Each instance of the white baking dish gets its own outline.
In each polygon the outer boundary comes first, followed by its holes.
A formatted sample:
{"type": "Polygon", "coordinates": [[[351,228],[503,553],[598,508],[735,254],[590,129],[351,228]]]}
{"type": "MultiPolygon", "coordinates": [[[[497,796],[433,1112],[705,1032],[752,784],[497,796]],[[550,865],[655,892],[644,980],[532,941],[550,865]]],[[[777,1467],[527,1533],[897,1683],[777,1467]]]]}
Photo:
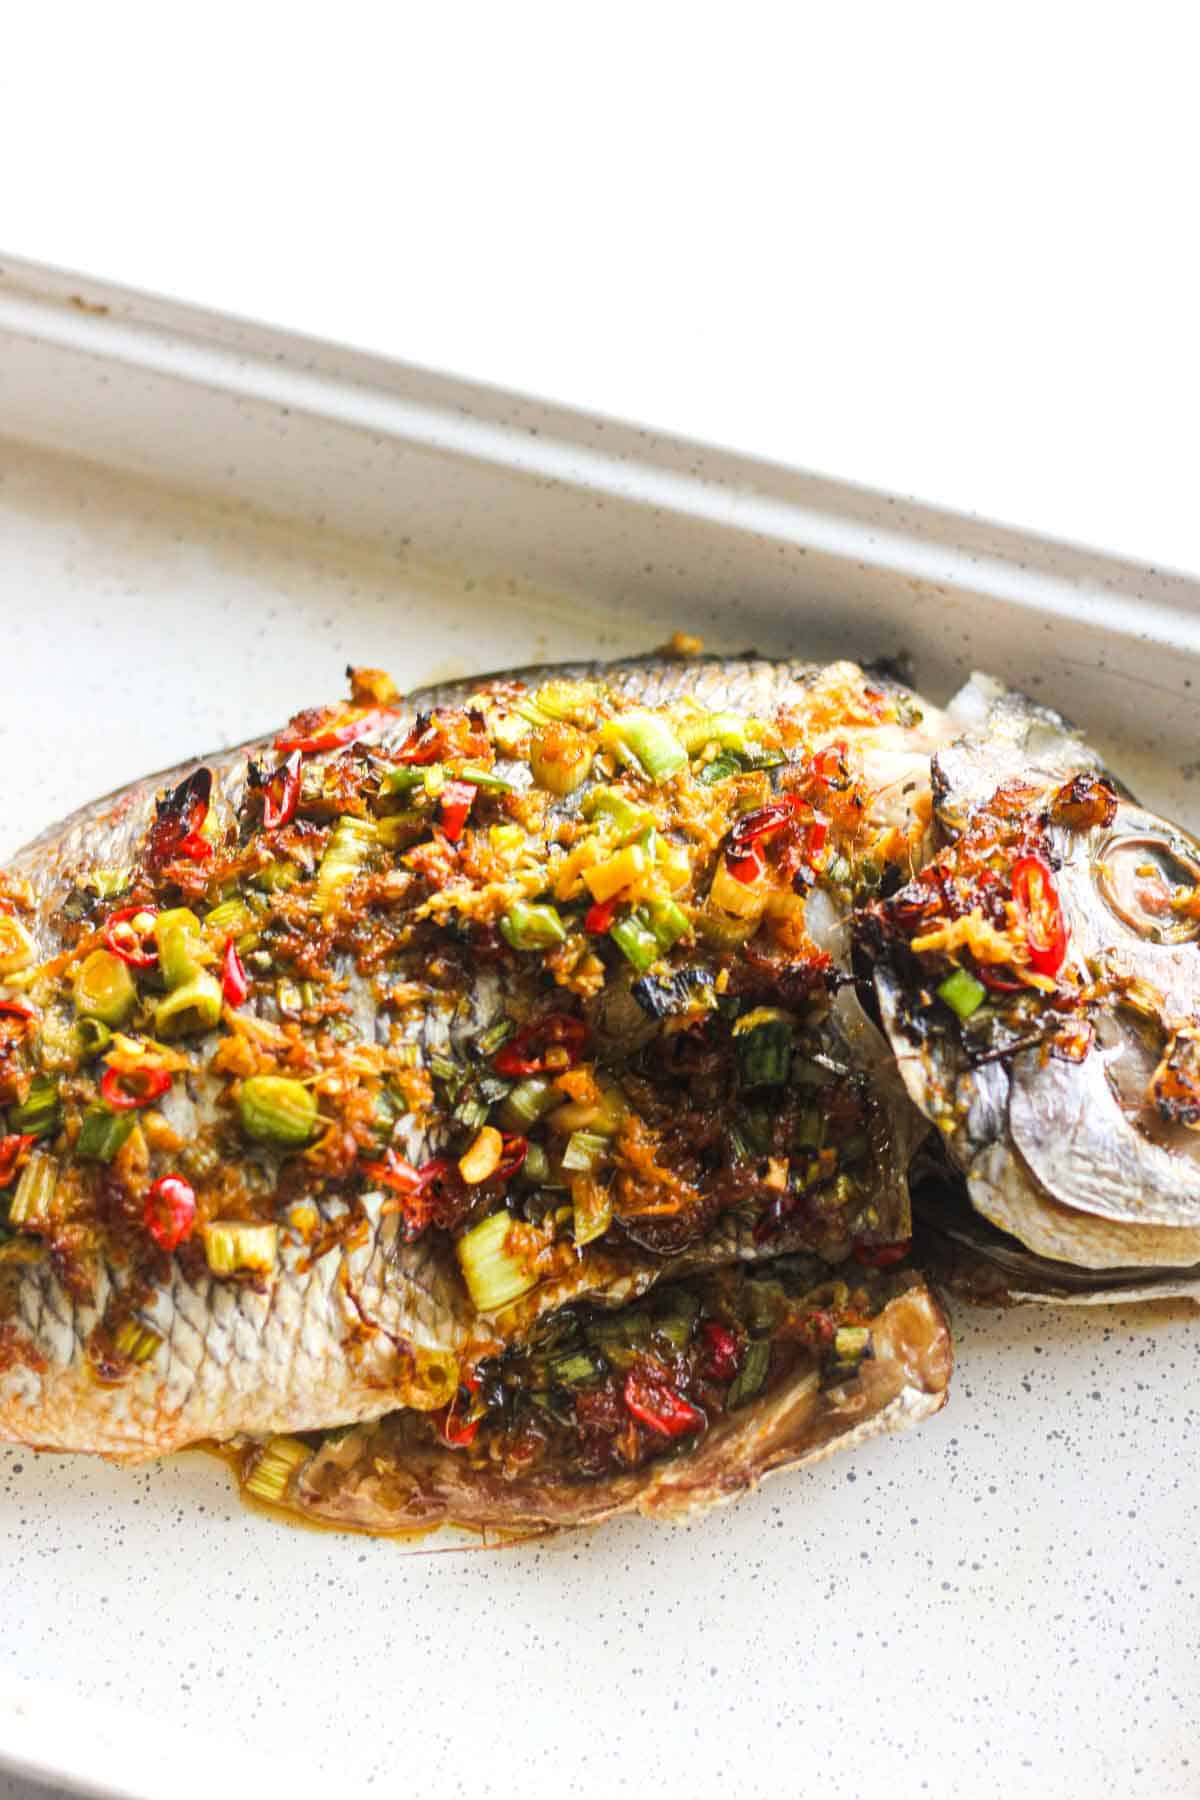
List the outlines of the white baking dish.
{"type": "MultiPolygon", "coordinates": [[[[632,1522],[500,1554],[402,1555],[390,1543],[282,1530],[240,1509],[219,1466],[194,1455],[138,1472],[0,1449],[0,1764],[115,1793],[262,1792],[261,1756],[286,1756],[324,1789],[388,1788],[433,1795],[734,1794],[1195,1794],[1197,1532],[1187,1433],[1200,1400],[1200,1334],[1186,1309],[959,1315],[960,1368],[948,1410],[918,1432],[783,1479],[734,1509],[683,1530],[632,1522]]],[[[1193,825],[1194,696],[1200,679],[1200,584],[984,524],[9,262],[0,276],[0,602],[4,650],[0,855],[52,817],[132,776],[274,724],[299,704],[336,694],[347,659],[386,664],[406,684],[537,657],[646,647],[683,625],[718,645],[821,654],[911,652],[918,682],[940,697],[975,663],[1050,697],[1089,726],[1130,780],[1193,825]]]]}

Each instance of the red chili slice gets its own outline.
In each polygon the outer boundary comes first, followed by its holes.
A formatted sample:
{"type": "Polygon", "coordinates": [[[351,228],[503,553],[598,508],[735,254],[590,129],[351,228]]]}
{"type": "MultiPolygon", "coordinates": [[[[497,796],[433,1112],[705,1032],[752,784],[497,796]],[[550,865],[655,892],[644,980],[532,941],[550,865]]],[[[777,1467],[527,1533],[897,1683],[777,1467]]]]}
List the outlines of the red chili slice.
{"type": "Polygon", "coordinates": [[[235,1008],[241,1006],[248,996],[248,978],[233,937],[226,940],[222,969],[222,994],[226,1003],[235,1008]]]}
{"type": "Polygon", "coordinates": [[[195,1191],[187,1180],[176,1174],[167,1174],[156,1180],[149,1190],[144,1204],[144,1221],[147,1230],[159,1248],[166,1252],[172,1252],[191,1236],[197,1212],[195,1191]]]}
{"type": "Polygon", "coordinates": [[[10,1134],[0,1138],[0,1189],[6,1188],[12,1181],[16,1173],[21,1155],[35,1140],[35,1134],[10,1134]]]}
{"type": "Polygon", "coordinates": [[[580,1059],[587,1036],[587,1027],[582,1020],[563,1013],[553,1013],[521,1029],[514,1038],[500,1049],[492,1060],[497,1074],[517,1079],[574,1066],[580,1059]],[[564,1051],[563,1057],[552,1053],[564,1051]]]}
{"type": "Polygon", "coordinates": [[[403,1203],[399,1210],[404,1222],[406,1241],[415,1241],[433,1221],[437,1185],[453,1174],[454,1166],[448,1159],[440,1158],[429,1160],[418,1169],[399,1156],[389,1146],[382,1161],[363,1162],[360,1167],[369,1180],[378,1182],[400,1197],[403,1203]]]}
{"type": "Polygon", "coordinates": [[[721,1382],[730,1382],[736,1377],[742,1361],[741,1343],[736,1333],[726,1326],[715,1320],[704,1321],[701,1327],[701,1334],[705,1347],[705,1368],[712,1378],[721,1382]]]}
{"type": "Polygon", "coordinates": [[[635,1368],[628,1373],[624,1386],[624,1401],[629,1412],[642,1424],[666,1437],[675,1438],[703,1428],[706,1423],[705,1414],[681,1396],[664,1380],[635,1368]]]}
{"type": "Polygon", "coordinates": [[[295,813],[301,791],[302,777],[302,753],[297,749],[290,754],[265,782],[262,789],[263,801],[263,825],[266,830],[278,829],[291,820],[295,813]]]}
{"type": "Polygon", "coordinates": [[[845,742],[838,741],[815,753],[810,759],[809,766],[811,776],[823,785],[835,790],[844,790],[849,784],[849,778],[844,767],[849,748],[845,742]]]}
{"type": "Polygon", "coordinates": [[[615,919],[620,902],[618,897],[601,902],[594,902],[585,914],[584,923],[585,932],[602,936],[608,932],[615,919]]]}
{"type": "Polygon", "coordinates": [[[1047,976],[1055,976],[1065,959],[1068,936],[1059,898],[1049,866],[1040,856],[1030,855],[1016,859],[1012,872],[1013,901],[1025,933],[1031,967],[1037,972],[1047,976]]]}
{"type": "Polygon", "coordinates": [[[142,1108],[150,1104],[170,1088],[173,1076],[167,1070],[149,1065],[139,1065],[132,1069],[120,1070],[111,1067],[106,1069],[100,1084],[101,1097],[113,1111],[124,1111],[142,1108]]]}
{"type": "Polygon", "coordinates": [[[393,754],[393,760],[401,766],[427,766],[440,758],[444,741],[442,729],[435,721],[422,725],[414,725],[404,742],[393,754]]]}
{"type": "Polygon", "coordinates": [[[750,885],[760,877],[764,870],[765,865],[763,857],[757,845],[752,845],[750,850],[746,855],[726,858],[726,868],[733,877],[745,885],[750,885]]]}
{"type": "Polygon", "coordinates": [[[19,997],[0,998],[0,1015],[9,1015],[27,1021],[36,1017],[36,1008],[26,999],[19,997]]]}
{"type": "Polygon", "coordinates": [[[275,741],[275,748],[282,752],[298,752],[308,754],[331,750],[356,741],[383,725],[394,716],[396,708],[330,707],[309,709],[296,715],[275,741]]]}
{"type": "Polygon", "coordinates": [[[852,1253],[856,1261],[862,1266],[875,1269],[882,1269],[900,1262],[911,1252],[911,1239],[888,1244],[870,1245],[857,1241],[852,1248],[852,1253]]]}
{"type": "Polygon", "coordinates": [[[212,774],[208,767],[200,767],[159,800],[155,819],[148,835],[146,859],[151,866],[160,868],[179,858],[200,862],[208,861],[213,855],[213,846],[201,833],[210,809],[212,774]]]}
{"type": "Polygon", "coordinates": [[[518,1134],[502,1133],[502,1151],[501,1160],[492,1179],[510,1180],[516,1175],[524,1164],[528,1155],[529,1145],[527,1138],[518,1134]]]}
{"type": "Polygon", "coordinates": [[[456,843],[460,838],[478,790],[473,784],[457,780],[447,780],[442,788],[440,798],[440,826],[443,833],[450,842],[456,843]]]}
{"type": "Polygon", "coordinates": [[[1018,993],[1024,991],[1024,984],[1018,980],[998,973],[995,967],[980,963],[975,963],[975,971],[979,979],[989,991],[1004,994],[1018,993]]]}
{"type": "Polygon", "coordinates": [[[144,916],[153,921],[157,916],[157,909],[152,906],[135,906],[120,909],[109,917],[103,928],[103,942],[113,954],[132,967],[146,970],[157,963],[158,954],[152,926],[140,933],[131,923],[137,916],[144,916]]]}
{"type": "Polygon", "coordinates": [[[807,803],[799,795],[784,795],[740,817],[729,832],[729,848],[735,856],[746,853],[751,845],[778,830],[801,808],[807,809],[807,803]]]}

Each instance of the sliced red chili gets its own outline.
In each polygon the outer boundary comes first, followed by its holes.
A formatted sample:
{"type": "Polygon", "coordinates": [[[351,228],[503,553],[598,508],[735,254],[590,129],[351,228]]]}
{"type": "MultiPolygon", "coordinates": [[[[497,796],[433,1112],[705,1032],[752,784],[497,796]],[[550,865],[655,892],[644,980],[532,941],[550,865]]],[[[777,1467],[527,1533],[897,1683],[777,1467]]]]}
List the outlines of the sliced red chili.
{"type": "Polygon", "coordinates": [[[502,1151],[501,1160],[492,1179],[510,1180],[516,1175],[524,1164],[528,1155],[529,1143],[527,1138],[518,1134],[502,1133],[502,1151]]]}
{"type": "Polygon", "coordinates": [[[0,1189],[6,1188],[14,1178],[23,1152],[35,1141],[36,1134],[11,1134],[0,1137],[0,1189]]]}
{"type": "Polygon", "coordinates": [[[801,808],[807,810],[807,803],[799,795],[789,794],[780,797],[740,817],[729,832],[729,848],[735,856],[746,853],[750,847],[781,828],[801,808]]]}
{"type": "Polygon", "coordinates": [[[36,1008],[28,1000],[21,997],[0,998],[0,1015],[9,1015],[27,1021],[36,1017],[36,1008]]]}
{"type": "Polygon", "coordinates": [[[135,968],[147,969],[156,965],[158,954],[153,922],[157,915],[157,909],[151,906],[135,906],[119,909],[110,916],[103,928],[103,940],[106,947],[121,960],[135,968]],[[147,927],[139,930],[132,922],[139,917],[144,917],[152,922],[147,927]]]}
{"type": "Polygon", "coordinates": [[[275,748],[282,752],[297,752],[308,754],[331,750],[352,743],[381,727],[395,715],[396,709],[385,707],[328,707],[309,709],[294,716],[282,733],[275,740],[275,748]]]}
{"type": "Polygon", "coordinates": [[[478,790],[473,784],[457,780],[447,780],[443,786],[440,796],[440,828],[450,842],[456,843],[460,838],[478,790]]]}
{"type": "Polygon", "coordinates": [[[1017,859],[1012,870],[1013,901],[1026,938],[1031,966],[1039,974],[1055,976],[1065,959],[1068,937],[1061,905],[1050,867],[1040,856],[1029,855],[1017,859]]]}
{"type": "Polygon", "coordinates": [[[845,742],[838,741],[815,753],[808,762],[811,776],[823,785],[837,791],[843,790],[849,786],[850,779],[846,764],[848,748],[845,742]]]}
{"type": "Polygon", "coordinates": [[[152,1103],[170,1088],[172,1081],[171,1073],[160,1067],[149,1065],[139,1065],[131,1069],[120,1070],[110,1067],[106,1069],[100,1084],[101,1097],[113,1111],[124,1111],[142,1108],[152,1103]]]}
{"type": "Polygon", "coordinates": [[[400,1198],[402,1205],[397,1209],[404,1222],[406,1241],[415,1241],[434,1221],[439,1188],[456,1175],[455,1165],[446,1158],[431,1159],[418,1169],[399,1156],[389,1146],[383,1160],[361,1163],[362,1171],[369,1180],[378,1182],[400,1198]]]}
{"type": "Polygon", "coordinates": [[[263,825],[266,830],[278,829],[290,821],[295,813],[302,786],[302,755],[299,749],[293,751],[263,784],[263,825]]]}
{"type": "Polygon", "coordinates": [[[179,1174],[165,1174],[153,1183],[146,1197],[144,1208],[144,1222],[147,1230],[159,1248],[168,1253],[172,1252],[192,1235],[197,1211],[196,1194],[190,1183],[179,1174]]]}
{"type": "Polygon", "coordinates": [[[1024,984],[1014,977],[1001,974],[996,967],[976,962],[975,971],[979,979],[988,990],[996,993],[1009,994],[1025,991],[1024,984]]]}
{"type": "Polygon", "coordinates": [[[709,1320],[701,1325],[701,1336],[704,1343],[704,1369],[714,1379],[720,1382],[730,1382],[736,1377],[742,1361],[741,1343],[736,1333],[719,1321],[709,1320]]]}
{"type": "Polygon", "coordinates": [[[726,858],[726,868],[733,877],[745,885],[750,885],[762,875],[765,865],[761,851],[755,843],[746,855],[726,858]]]}
{"type": "Polygon", "coordinates": [[[507,1044],[500,1049],[492,1060],[497,1074],[517,1079],[574,1066],[580,1059],[587,1036],[587,1027],[582,1020],[563,1013],[552,1013],[526,1026],[507,1044]]]}
{"type": "Polygon", "coordinates": [[[248,979],[234,939],[230,937],[226,942],[222,967],[222,992],[225,1003],[235,1008],[244,1003],[248,995],[248,979]]]}
{"type": "Polygon", "coordinates": [[[479,1378],[471,1371],[465,1371],[453,1401],[438,1416],[441,1434],[446,1444],[453,1448],[465,1447],[472,1443],[482,1421],[482,1415],[472,1418],[463,1416],[464,1411],[470,1407],[480,1387],[479,1378]]]}
{"type": "Polygon", "coordinates": [[[147,842],[146,859],[152,866],[161,867],[179,858],[200,862],[209,860],[213,854],[213,846],[201,833],[209,812],[212,782],[212,771],[202,766],[160,799],[147,842]]]}
{"type": "Polygon", "coordinates": [[[857,1241],[852,1248],[852,1253],[856,1261],[862,1266],[875,1269],[882,1269],[901,1262],[911,1252],[911,1239],[888,1244],[871,1245],[857,1241]]]}
{"type": "Polygon", "coordinates": [[[584,923],[585,932],[602,936],[608,932],[615,919],[620,903],[619,896],[602,902],[594,902],[585,914],[584,923]]]}
{"type": "Polygon", "coordinates": [[[441,726],[431,721],[414,725],[404,742],[393,754],[393,761],[405,766],[427,766],[440,758],[444,741],[441,726]]]}
{"type": "Polygon", "coordinates": [[[623,1390],[625,1405],[632,1416],[652,1430],[670,1438],[676,1438],[704,1427],[706,1423],[705,1414],[681,1396],[664,1380],[645,1371],[634,1369],[627,1375],[623,1390]]]}

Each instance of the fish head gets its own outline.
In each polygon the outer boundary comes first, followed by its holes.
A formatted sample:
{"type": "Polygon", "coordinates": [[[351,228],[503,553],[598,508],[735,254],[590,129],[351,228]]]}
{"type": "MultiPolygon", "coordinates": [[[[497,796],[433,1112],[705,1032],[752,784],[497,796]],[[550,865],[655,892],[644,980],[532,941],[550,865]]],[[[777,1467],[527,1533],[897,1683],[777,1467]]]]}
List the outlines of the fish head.
{"type": "Polygon", "coordinates": [[[932,759],[932,781],[939,852],[910,885],[859,915],[858,938],[872,960],[881,1017],[912,1099],[934,1121],[979,1213],[1039,1255],[1095,1269],[1191,1266],[1200,1258],[1200,844],[1186,830],[1140,806],[1108,773],[1077,731],[1052,712],[977,676],[949,710],[968,729],[932,759]]]}

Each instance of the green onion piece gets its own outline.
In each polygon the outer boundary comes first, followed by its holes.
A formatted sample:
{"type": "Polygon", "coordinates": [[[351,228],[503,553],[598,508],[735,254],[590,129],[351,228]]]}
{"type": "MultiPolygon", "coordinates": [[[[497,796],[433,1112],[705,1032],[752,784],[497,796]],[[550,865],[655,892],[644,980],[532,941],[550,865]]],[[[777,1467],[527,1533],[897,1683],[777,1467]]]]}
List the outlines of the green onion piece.
{"type": "Polygon", "coordinates": [[[108,1025],[94,1017],[86,1016],[78,1021],[76,1028],[76,1038],[80,1059],[84,1061],[91,1060],[105,1049],[111,1041],[112,1034],[108,1025]]]}
{"type": "Polygon", "coordinates": [[[464,766],[456,772],[455,778],[478,788],[503,792],[516,792],[515,784],[489,771],[470,766],[464,766]]]}
{"type": "Polygon", "coordinates": [[[517,1029],[512,1019],[505,1017],[483,1031],[474,1040],[473,1049],[478,1056],[488,1058],[493,1056],[517,1029]]]}
{"type": "Polygon", "coordinates": [[[700,1311],[700,1300],[687,1289],[673,1291],[664,1297],[662,1312],[655,1314],[653,1326],[654,1331],[663,1338],[676,1350],[683,1350],[691,1340],[695,1323],[700,1311]]]}
{"type": "Polygon", "coordinates": [[[604,787],[593,788],[584,800],[582,812],[588,820],[599,823],[603,827],[610,827],[622,842],[636,837],[653,822],[653,817],[647,808],[635,804],[615,790],[604,787]]]}
{"type": "Polygon", "coordinates": [[[761,921],[758,915],[739,917],[727,913],[711,904],[697,914],[695,925],[697,933],[707,945],[715,949],[732,948],[744,943],[755,934],[761,921]]]}
{"type": "Polygon", "coordinates": [[[518,1255],[514,1254],[510,1244],[515,1222],[506,1210],[489,1216],[462,1237],[456,1245],[456,1254],[472,1301],[479,1312],[491,1312],[503,1308],[536,1285],[537,1276],[518,1255]]]}
{"type": "Polygon", "coordinates": [[[522,1079],[511,1090],[501,1105],[498,1115],[501,1124],[509,1131],[525,1134],[536,1122],[563,1102],[565,1097],[550,1079],[535,1076],[522,1079]]]}
{"type": "Polygon", "coordinates": [[[155,1031],[158,1036],[170,1038],[212,1030],[220,1022],[223,1000],[221,985],[216,977],[204,970],[197,970],[193,977],[169,993],[155,1008],[155,1031]]]}
{"type": "Polygon", "coordinates": [[[200,1227],[208,1267],[212,1273],[221,1275],[239,1272],[269,1272],[275,1267],[278,1247],[278,1226],[271,1224],[254,1224],[230,1222],[211,1222],[200,1227]]]}
{"type": "Polygon", "coordinates": [[[702,715],[684,722],[678,728],[678,738],[690,755],[710,743],[717,743],[722,750],[739,751],[746,749],[749,743],[747,719],[733,713],[724,712],[702,715]]]}
{"type": "Polygon", "coordinates": [[[604,1236],[612,1222],[612,1204],[610,1187],[581,1174],[572,1180],[570,1188],[573,1218],[572,1228],[576,1246],[581,1247],[604,1236]]]}
{"type": "Polygon", "coordinates": [[[687,752],[665,719],[652,712],[637,710],[619,715],[602,728],[601,737],[606,746],[614,750],[621,759],[645,775],[654,784],[661,784],[687,765],[687,752]]]}
{"type": "Polygon", "coordinates": [[[743,1087],[782,1086],[787,1082],[791,1062],[793,1035],[793,1019],[780,1008],[759,1007],[739,1018],[732,1030],[738,1055],[740,1080],[743,1087]]]}
{"type": "Polygon", "coordinates": [[[440,763],[424,766],[400,766],[389,771],[380,782],[379,792],[381,796],[391,796],[397,794],[407,794],[417,788],[430,789],[430,777],[435,769],[440,777],[442,772],[440,763]]]}
{"type": "Polygon", "coordinates": [[[231,936],[240,938],[255,925],[255,916],[245,902],[238,898],[231,898],[224,901],[208,912],[204,920],[205,929],[222,938],[231,936]]]}
{"type": "Polygon", "coordinates": [[[115,1334],[113,1344],[118,1356],[128,1362],[138,1365],[144,1364],[150,1360],[164,1341],[161,1333],[151,1325],[131,1316],[123,1322],[115,1334]]]}
{"type": "Polygon", "coordinates": [[[344,814],[338,820],[327,844],[317,873],[314,903],[317,912],[325,912],[336,903],[339,894],[359,873],[377,839],[377,829],[373,821],[344,814]]]}
{"type": "Polygon", "coordinates": [[[155,924],[155,936],[158,947],[160,970],[169,992],[190,982],[201,972],[202,965],[197,955],[202,946],[199,922],[189,909],[171,909],[160,915],[155,924]]]}
{"type": "Polygon", "coordinates": [[[799,1114],[793,1139],[795,1147],[816,1150],[820,1148],[823,1140],[823,1116],[816,1106],[807,1106],[799,1114]]]}
{"type": "Polygon", "coordinates": [[[547,904],[529,904],[517,901],[499,922],[500,931],[511,947],[520,951],[546,949],[565,942],[567,933],[563,920],[554,906],[547,904]]]}
{"type": "Polygon", "coordinates": [[[78,1156],[110,1164],[130,1135],[136,1122],[136,1113],[132,1111],[116,1113],[100,1103],[86,1108],[75,1149],[78,1156]]]}
{"type": "Polygon", "coordinates": [[[106,949],[98,948],[88,955],[75,973],[73,986],[76,1010],[81,1015],[98,1019],[108,1026],[119,1026],[126,1022],[137,1000],[137,989],[129,968],[124,961],[106,949]]]}
{"type": "Polygon", "coordinates": [[[841,885],[849,881],[851,874],[851,866],[848,860],[840,854],[836,854],[829,859],[824,872],[825,881],[827,885],[841,885]]]}
{"type": "Polygon", "coordinates": [[[758,745],[750,745],[737,753],[742,770],[749,772],[771,769],[783,765],[787,760],[786,754],[780,749],[772,749],[758,745]]]}
{"type": "Polygon", "coordinates": [[[571,1134],[562,1157],[562,1169],[572,1172],[586,1173],[594,1171],[597,1166],[607,1158],[610,1150],[609,1140],[601,1134],[580,1129],[571,1134]]]}
{"type": "Polygon", "coordinates": [[[41,1137],[51,1135],[57,1131],[61,1123],[61,1110],[57,1078],[46,1075],[38,1075],[33,1078],[26,1100],[9,1109],[8,1118],[10,1132],[41,1137]]]}
{"type": "Polygon", "coordinates": [[[477,1096],[469,1096],[460,1102],[453,1112],[454,1119],[468,1129],[475,1131],[487,1123],[490,1108],[477,1096]]]}
{"type": "Polygon", "coordinates": [[[268,893],[283,891],[292,886],[300,879],[301,871],[296,865],[285,860],[271,860],[249,878],[252,884],[268,893]]]}
{"type": "Polygon", "coordinates": [[[23,1168],[9,1207],[8,1223],[14,1227],[47,1225],[51,1220],[57,1185],[58,1163],[54,1157],[40,1152],[33,1152],[23,1168]]]}
{"type": "Polygon", "coordinates": [[[610,927],[609,935],[639,975],[646,973],[662,954],[662,948],[658,938],[638,912],[634,911],[610,927]]]}
{"type": "Polygon", "coordinates": [[[747,1346],[742,1365],[726,1396],[726,1406],[728,1410],[735,1410],[746,1404],[758,1394],[765,1384],[770,1365],[771,1349],[770,1339],[751,1339],[747,1346]]]}
{"type": "Polygon", "coordinates": [[[465,1075],[464,1067],[454,1057],[445,1055],[440,1052],[430,1052],[428,1066],[432,1074],[443,1083],[455,1083],[460,1085],[465,1075]]]}
{"type": "Polygon", "coordinates": [[[665,952],[692,929],[689,917],[673,899],[648,901],[644,909],[645,917],[661,951],[665,952]]]}
{"type": "Polygon", "coordinates": [[[529,746],[530,770],[537,785],[558,797],[564,797],[575,791],[589,774],[593,759],[593,748],[584,736],[574,728],[561,726],[551,731],[534,731],[529,746]]]}
{"type": "Polygon", "coordinates": [[[523,1163],[517,1178],[524,1186],[540,1186],[549,1179],[550,1169],[548,1156],[543,1146],[538,1143],[530,1143],[523,1163]]]}
{"type": "Polygon", "coordinates": [[[238,1102],[242,1126],[248,1136],[257,1141],[296,1146],[306,1143],[312,1136],[317,1120],[317,1102],[311,1090],[293,1078],[265,1075],[251,1077],[242,1082],[238,1102]]]}
{"type": "Polygon", "coordinates": [[[986,1000],[986,987],[966,969],[959,966],[937,988],[936,993],[962,1021],[970,1018],[986,1000]]]}
{"type": "Polygon", "coordinates": [[[578,681],[562,678],[554,678],[541,685],[534,697],[534,704],[548,719],[585,725],[594,721],[597,706],[605,691],[599,684],[591,681],[578,681]]]}
{"type": "Polygon", "coordinates": [[[870,1339],[870,1331],[868,1327],[843,1326],[837,1329],[832,1346],[834,1356],[841,1362],[862,1360],[868,1350],[870,1339]]]}
{"type": "Polygon", "coordinates": [[[700,768],[697,774],[698,781],[703,785],[714,785],[743,771],[739,757],[731,752],[722,752],[700,768]]]}
{"type": "Polygon", "coordinates": [[[313,1452],[302,1440],[288,1436],[278,1436],[271,1439],[256,1455],[249,1473],[243,1481],[243,1491],[269,1504],[279,1504],[285,1497],[291,1480],[302,1465],[311,1459],[313,1452]]]}
{"type": "Polygon", "coordinates": [[[555,1355],[547,1360],[547,1370],[555,1382],[568,1386],[579,1386],[601,1379],[607,1371],[607,1365],[597,1353],[582,1349],[572,1349],[555,1355]]]}
{"type": "Polygon", "coordinates": [[[130,885],[132,877],[132,868],[98,868],[91,870],[85,880],[84,886],[102,900],[112,899],[126,891],[130,885]]]}

